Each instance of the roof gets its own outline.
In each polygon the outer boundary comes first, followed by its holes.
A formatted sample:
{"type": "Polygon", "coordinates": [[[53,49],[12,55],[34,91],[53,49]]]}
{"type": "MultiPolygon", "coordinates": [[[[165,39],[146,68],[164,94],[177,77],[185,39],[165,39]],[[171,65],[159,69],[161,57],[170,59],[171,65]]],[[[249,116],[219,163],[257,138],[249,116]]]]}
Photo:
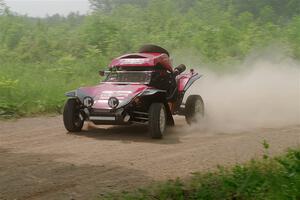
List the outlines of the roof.
{"type": "Polygon", "coordinates": [[[167,54],[163,53],[133,53],[131,54],[126,54],[117,58],[113,59],[113,60],[110,65],[110,69],[112,67],[153,67],[159,64],[163,66],[165,68],[170,71],[173,71],[172,64],[171,66],[170,60],[167,54]]]}

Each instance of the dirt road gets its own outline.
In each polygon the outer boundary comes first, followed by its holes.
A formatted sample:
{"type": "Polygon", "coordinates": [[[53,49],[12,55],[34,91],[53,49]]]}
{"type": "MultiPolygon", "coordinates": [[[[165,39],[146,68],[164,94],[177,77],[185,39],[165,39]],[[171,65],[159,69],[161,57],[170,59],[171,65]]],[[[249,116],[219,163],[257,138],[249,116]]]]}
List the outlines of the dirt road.
{"type": "Polygon", "coordinates": [[[195,127],[191,128],[186,126],[183,118],[176,118],[177,126],[169,130],[164,140],[154,140],[148,139],[145,128],[140,126],[122,127],[98,127],[94,129],[89,126],[82,133],[76,134],[67,134],[63,127],[61,117],[53,117],[30,118],[13,121],[0,122],[0,199],[94,199],[107,192],[112,192],[148,184],[153,181],[171,179],[178,177],[186,177],[195,171],[211,169],[219,165],[230,165],[246,161],[252,158],[261,157],[263,150],[261,142],[265,139],[270,143],[270,153],[274,155],[282,152],[289,147],[300,146],[300,125],[272,129],[267,128],[245,131],[237,133],[215,132],[209,132],[201,130],[195,127]]]}

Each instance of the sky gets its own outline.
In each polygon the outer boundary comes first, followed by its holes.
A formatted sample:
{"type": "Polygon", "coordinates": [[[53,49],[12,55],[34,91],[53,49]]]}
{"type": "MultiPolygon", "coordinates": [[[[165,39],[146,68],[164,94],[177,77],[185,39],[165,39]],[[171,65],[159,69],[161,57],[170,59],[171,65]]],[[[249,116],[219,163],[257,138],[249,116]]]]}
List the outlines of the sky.
{"type": "Polygon", "coordinates": [[[11,11],[30,16],[35,17],[44,17],[47,15],[52,15],[57,14],[57,13],[65,16],[67,15],[71,12],[75,12],[77,11],[81,14],[86,14],[89,10],[89,4],[88,0],[4,0],[4,1],[11,11]]]}

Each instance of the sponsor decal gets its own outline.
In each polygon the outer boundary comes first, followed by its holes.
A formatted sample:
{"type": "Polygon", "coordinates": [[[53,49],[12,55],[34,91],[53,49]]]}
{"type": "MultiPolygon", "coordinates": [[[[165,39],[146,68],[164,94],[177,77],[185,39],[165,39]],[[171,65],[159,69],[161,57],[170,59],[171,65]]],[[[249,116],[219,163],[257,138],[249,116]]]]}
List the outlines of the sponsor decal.
{"type": "Polygon", "coordinates": [[[118,97],[118,99],[124,99],[130,95],[131,94],[133,93],[130,91],[103,91],[97,98],[97,99],[102,100],[106,100],[113,96],[118,97]]]}
{"type": "Polygon", "coordinates": [[[148,60],[150,59],[121,59],[120,62],[121,65],[128,64],[142,64],[150,61],[148,60]]]}

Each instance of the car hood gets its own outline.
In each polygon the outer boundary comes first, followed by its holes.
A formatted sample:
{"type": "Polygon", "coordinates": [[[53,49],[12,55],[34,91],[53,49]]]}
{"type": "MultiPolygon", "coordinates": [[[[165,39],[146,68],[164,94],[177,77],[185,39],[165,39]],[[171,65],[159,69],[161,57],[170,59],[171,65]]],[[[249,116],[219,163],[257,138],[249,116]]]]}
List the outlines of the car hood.
{"type": "Polygon", "coordinates": [[[119,104],[118,108],[119,108],[127,104],[135,97],[149,87],[147,85],[139,84],[123,84],[105,83],[101,83],[100,85],[89,87],[85,87],[79,88],[77,91],[77,95],[80,97],[81,101],[84,97],[89,96],[93,98],[94,100],[93,108],[98,109],[111,109],[108,104],[108,99],[111,97],[115,97],[119,100],[119,104]]]}

